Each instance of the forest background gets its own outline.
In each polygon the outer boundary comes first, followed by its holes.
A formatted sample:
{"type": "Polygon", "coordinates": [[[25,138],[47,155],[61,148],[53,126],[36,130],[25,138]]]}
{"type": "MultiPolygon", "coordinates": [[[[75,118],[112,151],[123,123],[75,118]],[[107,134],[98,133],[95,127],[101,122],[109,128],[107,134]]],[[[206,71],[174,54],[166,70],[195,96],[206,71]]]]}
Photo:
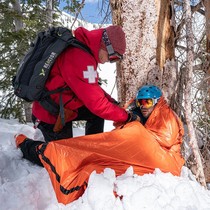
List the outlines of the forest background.
{"type": "MultiPolygon", "coordinates": [[[[99,14],[102,22],[95,24],[91,24],[93,28],[103,27],[107,23],[117,24],[122,26],[126,34],[127,47],[124,60],[116,65],[116,84],[118,92],[118,100],[123,104],[133,97],[140,86],[146,84],[153,84],[159,86],[163,91],[170,105],[182,120],[185,126],[185,136],[182,151],[186,161],[186,165],[195,175],[198,181],[204,186],[210,182],[210,142],[209,138],[210,128],[210,92],[209,88],[210,80],[210,0],[163,0],[159,1],[149,0],[103,0],[98,2],[99,14]]],[[[30,122],[31,118],[31,104],[24,101],[18,98],[13,94],[12,79],[22,58],[29,47],[29,43],[35,38],[37,32],[52,26],[62,25],[67,27],[73,29],[79,26],[84,26],[88,24],[84,18],[83,10],[86,0],[78,1],[32,0],[28,1],[20,0],[1,0],[0,5],[0,91],[0,117],[7,119],[13,118],[25,123],[30,122]],[[72,15],[70,16],[64,13],[65,12],[72,15]]]]}

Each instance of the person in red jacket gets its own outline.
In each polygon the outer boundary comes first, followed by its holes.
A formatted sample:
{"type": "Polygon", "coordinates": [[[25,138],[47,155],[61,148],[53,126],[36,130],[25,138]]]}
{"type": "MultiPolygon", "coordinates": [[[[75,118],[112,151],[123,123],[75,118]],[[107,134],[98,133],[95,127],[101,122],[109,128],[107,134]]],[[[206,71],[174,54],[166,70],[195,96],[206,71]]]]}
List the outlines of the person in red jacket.
{"type": "MultiPolygon", "coordinates": [[[[37,101],[33,103],[32,112],[32,117],[35,127],[38,127],[42,132],[46,142],[72,137],[72,121],[85,120],[86,124],[85,135],[103,132],[104,124],[104,119],[119,122],[123,122],[135,120],[135,115],[130,115],[122,108],[118,106],[113,98],[100,87],[97,69],[98,63],[104,64],[106,62],[115,62],[122,59],[126,48],[125,34],[120,26],[108,26],[110,27],[93,30],[90,31],[82,27],[77,28],[74,32],[75,37],[89,48],[91,52],[91,54],[79,48],[73,47],[67,48],[57,59],[53,66],[45,86],[47,90],[51,91],[63,87],[69,87],[70,89],[62,92],[62,101],[66,115],[65,116],[65,125],[60,128],[56,127],[57,123],[59,120],[58,116],[53,115],[41,106],[37,101]]],[[[60,97],[60,93],[49,95],[54,103],[59,104],[60,97]]]]}

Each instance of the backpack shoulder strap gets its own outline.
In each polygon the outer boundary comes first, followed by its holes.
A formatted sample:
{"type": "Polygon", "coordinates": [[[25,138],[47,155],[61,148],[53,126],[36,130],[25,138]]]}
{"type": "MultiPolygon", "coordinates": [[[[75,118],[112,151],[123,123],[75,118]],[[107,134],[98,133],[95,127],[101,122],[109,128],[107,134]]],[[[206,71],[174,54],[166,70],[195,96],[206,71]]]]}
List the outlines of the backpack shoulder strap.
{"type": "Polygon", "coordinates": [[[72,46],[82,49],[87,52],[93,56],[93,54],[89,47],[81,42],[75,38],[73,42],[71,44],[72,46]]]}

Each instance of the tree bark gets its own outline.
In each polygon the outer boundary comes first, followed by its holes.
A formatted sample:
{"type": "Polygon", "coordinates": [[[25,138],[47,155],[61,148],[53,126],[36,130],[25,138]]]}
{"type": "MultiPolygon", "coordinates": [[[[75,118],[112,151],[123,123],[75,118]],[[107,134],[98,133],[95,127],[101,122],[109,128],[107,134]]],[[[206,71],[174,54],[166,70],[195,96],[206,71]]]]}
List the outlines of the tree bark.
{"type": "MultiPolygon", "coordinates": [[[[21,19],[22,14],[19,0],[14,0],[16,1],[12,1],[13,9],[19,16],[19,18],[17,17],[14,18],[15,24],[15,31],[19,31],[19,30],[23,29],[23,21],[21,19]]],[[[24,106],[25,118],[26,122],[31,122],[31,112],[32,114],[31,107],[31,103],[24,102],[23,105],[24,106]]]]}
{"type": "Polygon", "coordinates": [[[21,19],[20,18],[22,16],[20,4],[19,0],[14,0],[16,1],[12,1],[13,8],[15,12],[19,15],[19,18],[18,17],[14,17],[15,25],[15,31],[18,31],[22,29],[23,27],[23,23],[21,19]]]}
{"type": "Polygon", "coordinates": [[[191,95],[192,82],[193,68],[194,54],[193,50],[194,46],[193,38],[192,25],[192,21],[190,4],[190,0],[184,0],[185,21],[186,23],[186,35],[187,55],[187,59],[185,71],[185,85],[184,96],[185,112],[185,116],[188,128],[188,133],[190,141],[190,143],[196,162],[197,166],[196,177],[201,184],[206,187],[206,185],[203,167],[201,157],[195,132],[195,129],[193,125],[192,114],[191,105],[191,101],[192,93],[191,95]]]}
{"type": "Polygon", "coordinates": [[[46,13],[48,26],[52,26],[53,20],[53,0],[47,0],[46,3],[46,13]]]}
{"type": "Polygon", "coordinates": [[[204,0],[205,9],[206,25],[206,43],[207,59],[207,64],[206,77],[204,78],[207,78],[207,86],[208,90],[206,91],[208,91],[207,95],[208,93],[208,100],[206,100],[206,107],[209,117],[210,115],[210,1],[208,0],[204,0]]]}
{"type": "Polygon", "coordinates": [[[170,0],[157,1],[151,0],[110,0],[113,19],[113,24],[122,25],[123,28],[126,34],[126,40],[127,44],[126,51],[123,61],[117,65],[117,87],[119,100],[124,103],[132,97],[134,97],[140,86],[147,84],[151,84],[159,86],[163,91],[166,98],[170,101],[170,99],[175,90],[177,75],[177,66],[174,60],[175,55],[174,52],[174,26],[170,23],[172,22],[173,14],[170,0]]]}

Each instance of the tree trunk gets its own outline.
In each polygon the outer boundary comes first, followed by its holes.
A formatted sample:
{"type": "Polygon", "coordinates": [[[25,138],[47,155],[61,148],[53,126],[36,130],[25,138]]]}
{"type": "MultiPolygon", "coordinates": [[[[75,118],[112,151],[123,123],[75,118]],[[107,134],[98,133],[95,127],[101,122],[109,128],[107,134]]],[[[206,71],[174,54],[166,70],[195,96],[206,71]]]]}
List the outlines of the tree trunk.
{"type": "MultiPolygon", "coordinates": [[[[16,1],[12,1],[13,9],[19,16],[19,17],[14,18],[15,22],[15,31],[19,31],[19,30],[23,29],[23,23],[21,19],[22,14],[19,0],[14,0],[16,1]]],[[[24,102],[23,105],[25,114],[25,118],[26,122],[31,122],[31,112],[32,114],[31,107],[31,103],[24,102]]]]}
{"type": "Polygon", "coordinates": [[[26,122],[32,122],[32,107],[31,103],[25,102],[24,100],[23,105],[24,105],[25,117],[26,122]]]}
{"type": "Polygon", "coordinates": [[[163,91],[166,98],[170,101],[170,98],[175,90],[177,75],[176,77],[177,67],[174,58],[174,31],[171,19],[173,18],[172,8],[169,0],[156,1],[152,0],[110,0],[113,19],[113,24],[122,25],[126,35],[126,40],[127,44],[125,56],[123,61],[117,65],[117,84],[119,100],[125,103],[127,101],[132,97],[134,97],[139,87],[145,84],[153,84],[159,86],[163,91]]]}
{"type": "Polygon", "coordinates": [[[14,17],[15,25],[15,31],[18,31],[22,29],[23,27],[23,23],[21,19],[22,13],[21,14],[21,9],[19,0],[14,0],[16,1],[12,1],[13,8],[15,12],[16,12],[19,17],[20,18],[16,17],[18,16],[14,17]]]}
{"type": "Polygon", "coordinates": [[[208,96],[209,100],[206,100],[206,107],[209,117],[210,115],[210,87],[209,89],[210,85],[210,0],[204,0],[205,9],[206,25],[206,47],[207,55],[206,76],[207,80],[208,96]]]}
{"type": "Polygon", "coordinates": [[[186,20],[186,34],[187,54],[187,60],[185,70],[185,85],[184,96],[185,112],[185,116],[188,128],[188,133],[190,140],[190,144],[193,151],[197,166],[196,176],[198,180],[202,185],[206,187],[206,185],[203,167],[200,153],[197,140],[196,138],[195,129],[193,125],[192,115],[191,104],[191,98],[192,96],[191,91],[192,83],[193,67],[194,55],[193,51],[194,45],[193,41],[192,22],[191,11],[190,4],[190,0],[184,0],[185,22],[186,20]]]}
{"type": "Polygon", "coordinates": [[[48,26],[52,26],[53,20],[53,0],[47,0],[46,3],[46,13],[48,26]]]}

